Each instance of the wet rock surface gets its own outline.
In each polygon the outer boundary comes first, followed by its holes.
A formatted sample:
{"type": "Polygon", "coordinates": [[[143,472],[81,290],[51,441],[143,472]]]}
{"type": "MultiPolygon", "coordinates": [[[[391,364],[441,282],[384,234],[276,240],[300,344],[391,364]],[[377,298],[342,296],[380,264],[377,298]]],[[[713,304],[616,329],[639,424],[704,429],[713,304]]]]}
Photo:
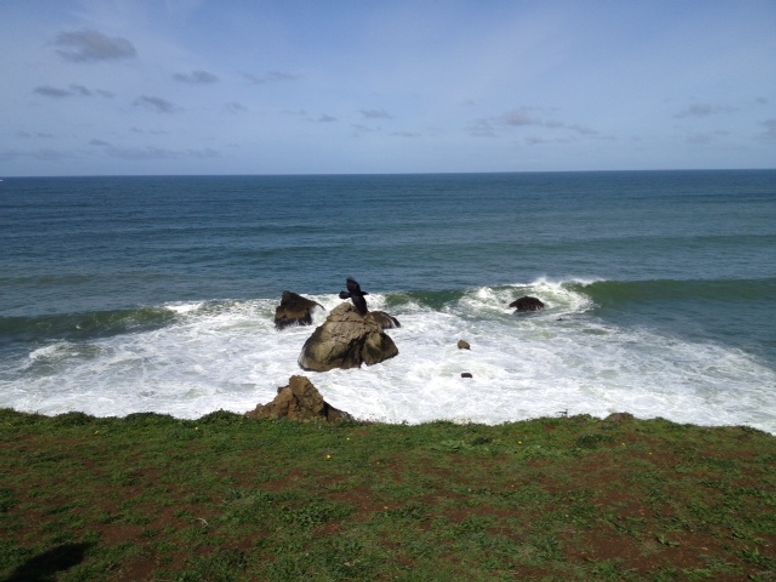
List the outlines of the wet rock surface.
{"type": "Polygon", "coordinates": [[[312,325],[312,311],[317,307],[324,308],[318,303],[293,292],[288,291],[284,291],[281,299],[281,303],[276,309],[274,322],[277,329],[282,329],[291,325],[312,325]]]}
{"type": "Polygon", "coordinates": [[[370,314],[362,315],[351,303],[343,303],[332,311],[324,324],[318,327],[304,345],[298,360],[300,367],[306,370],[327,371],[336,368],[350,368],[359,367],[363,364],[373,365],[398,355],[398,349],[391,338],[383,330],[380,324],[370,314]]]}

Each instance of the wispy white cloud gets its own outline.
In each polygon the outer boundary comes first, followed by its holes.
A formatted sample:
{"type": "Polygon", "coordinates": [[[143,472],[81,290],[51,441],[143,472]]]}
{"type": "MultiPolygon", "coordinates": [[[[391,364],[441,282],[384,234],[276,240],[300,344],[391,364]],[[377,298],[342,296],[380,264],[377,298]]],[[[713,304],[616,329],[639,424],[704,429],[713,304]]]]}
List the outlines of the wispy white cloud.
{"type": "Polygon", "coordinates": [[[772,118],[764,121],[760,124],[765,130],[759,134],[759,138],[764,140],[771,141],[776,141],[776,118],[772,118]]]}
{"type": "Polygon", "coordinates": [[[390,135],[395,137],[410,138],[417,138],[422,136],[422,134],[417,132],[405,131],[398,131],[390,133],[390,135]]]}
{"type": "Polygon", "coordinates": [[[190,84],[212,84],[218,82],[218,78],[215,74],[202,70],[195,70],[188,73],[175,73],[172,78],[180,82],[190,84]]]}
{"type": "Polygon", "coordinates": [[[134,148],[122,147],[114,147],[112,146],[106,149],[107,156],[128,160],[136,160],[140,161],[149,160],[171,160],[187,158],[200,159],[210,159],[220,157],[220,153],[216,150],[211,148],[175,150],[171,149],[154,147],[150,146],[134,148]]]}
{"type": "Polygon", "coordinates": [[[145,129],[135,126],[130,128],[130,132],[137,134],[160,135],[168,135],[169,131],[158,129],[145,129]]]}
{"type": "Polygon", "coordinates": [[[525,109],[509,112],[504,114],[494,120],[501,125],[509,127],[525,127],[529,126],[566,130],[581,135],[595,135],[599,132],[591,128],[575,123],[570,123],[539,117],[529,113],[537,108],[525,108],[525,109]]]}
{"type": "Polygon", "coordinates": [[[91,90],[86,87],[82,85],[72,84],[74,85],[70,85],[70,88],[73,93],[82,96],[92,96],[93,94],[91,90]]]}
{"type": "Polygon", "coordinates": [[[61,98],[73,96],[89,97],[96,96],[107,98],[113,98],[114,94],[109,91],[101,89],[90,89],[86,86],[75,84],[71,84],[67,89],[45,85],[33,88],[33,93],[46,97],[57,98],[61,98]]]}
{"type": "MultiPolygon", "coordinates": [[[[573,134],[577,136],[600,136],[599,132],[591,127],[576,123],[568,123],[543,115],[543,113],[554,111],[549,109],[533,107],[525,107],[509,111],[496,116],[474,120],[467,128],[469,135],[476,137],[496,137],[506,130],[529,128],[542,128],[552,130],[560,130],[568,134],[573,134]]],[[[543,138],[529,138],[535,140],[533,143],[549,143],[543,138]]]]}
{"type": "Polygon", "coordinates": [[[28,150],[10,149],[0,150],[0,160],[7,161],[18,159],[32,159],[40,161],[55,161],[74,158],[75,154],[71,151],[67,150],[60,150],[49,148],[40,148],[42,149],[28,150]]]}
{"type": "Polygon", "coordinates": [[[496,131],[491,121],[485,118],[481,118],[473,121],[467,128],[467,132],[474,137],[497,137],[496,131]]]}
{"type": "Polygon", "coordinates": [[[105,154],[111,157],[127,160],[143,161],[150,160],[172,160],[188,158],[201,159],[205,159],[216,158],[220,156],[220,152],[212,148],[194,149],[171,149],[152,146],[131,147],[121,146],[117,146],[103,140],[97,139],[92,139],[88,144],[92,146],[100,147],[105,154]]]}
{"type": "Polygon", "coordinates": [[[678,119],[691,118],[703,118],[718,114],[731,113],[736,111],[739,109],[731,106],[705,103],[693,103],[681,111],[677,112],[673,117],[678,119]]]}
{"type": "Polygon", "coordinates": [[[375,119],[393,119],[392,115],[383,109],[362,109],[360,112],[362,116],[366,119],[374,120],[375,119]]]}
{"type": "Polygon", "coordinates": [[[687,143],[697,145],[707,145],[719,140],[730,135],[730,131],[720,130],[715,131],[705,132],[694,132],[687,135],[685,141],[687,143]]]}
{"type": "Polygon", "coordinates": [[[105,61],[133,58],[137,56],[137,52],[133,44],[125,38],[119,37],[110,37],[96,30],[86,29],[78,31],[63,32],[58,35],[53,44],[59,48],[55,51],[66,60],[79,63],[105,61]]]}
{"type": "Polygon", "coordinates": [[[568,137],[553,137],[531,136],[527,136],[524,141],[525,144],[531,146],[543,145],[552,144],[570,144],[573,140],[568,137]]]}
{"type": "Polygon", "coordinates": [[[133,103],[135,106],[159,113],[170,114],[180,110],[180,107],[169,101],[160,97],[144,95],[137,98],[133,103]]]}
{"type": "Polygon", "coordinates": [[[599,136],[600,132],[590,127],[575,123],[567,124],[569,123],[564,123],[550,122],[544,127],[566,129],[579,135],[584,136],[599,136]]]}
{"type": "Polygon", "coordinates": [[[235,114],[244,113],[248,111],[247,107],[242,104],[238,102],[229,102],[224,105],[224,109],[229,113],[235,114]]]}
{"type": "Polygon", "coordinates": [[[282,110],[281,113],[291,117],[304,118],[306,121],[314,123],[334,123],[340,121],[337,117],[324,113],[316,116],[315,114],[303,109],[296,110],[282,110]]]}
{"type": "Polygon", "coordinates": [[[282,71],[270,71],[262,75],[257,75],[250,73],[246,73],[243,75],[251,84],[262,84],[283,82],[296,81],[302,78],[301,76],[296,74],[282,71]]]}
{"type": "Polygon", "coordinates": [[[514,127],[518,127],[536,125],[540,125],[540,122],[521,111],[514,111],[503,114],[496,120],[502,125],[514,127]]]}
{"type": "Polygon", "coordinates": [[[50,139],[54,137],[54,134],[47,132],[35,132],[21,131],[17,131],[15,135],[17,138],[26,139],[50,139]]]}
{"type": "Polygon", "coordinates": [[[72,96],[73,94],[72,92],[67,90],[50,86],[38,86],[33,89],[33,93],[43,96],[53,98],[62,98],[72,96]]]}
{"type": "Polygon", "coordinates": [[[351,127],[354,131],[354,135],[357,137],[363,134],[374,133],[380,131],[378,129],[361,124],[351,124],[351,127]]]}

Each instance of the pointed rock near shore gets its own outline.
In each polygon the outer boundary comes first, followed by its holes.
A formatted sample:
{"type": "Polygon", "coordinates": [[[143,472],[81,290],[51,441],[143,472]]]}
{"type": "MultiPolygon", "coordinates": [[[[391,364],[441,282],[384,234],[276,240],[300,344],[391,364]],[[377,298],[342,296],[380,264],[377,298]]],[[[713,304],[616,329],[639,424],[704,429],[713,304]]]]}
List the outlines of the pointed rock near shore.
{"type": "Polygon", "coordinates": [[[381,325],[369,313],[361,315],[351,303],[343,303],[333,310],[323,325],[319,326],[305,343],[298,360],[300,367],[306,370],[319,371],[326,371],[336,368],[349,368],[360,367],[362,363],[368,365],[376,364],[398,355],[398,350],[392,339],[384,333],[381,325]]]}
{"type": "Polygon", "coordinates": [[[288,386],[280,388],[277,395],[273,401],[264,405],[258,405],[255,410],[246,413],[246,417],[258,419],[276,419],[285,418],[292,421],[305,422],[315,421],[338,422],[354,420],[352,416],[346,412],[336,409],[326,402],[316,388],[307,377],[299,375],[290,376],[288,386]]]}

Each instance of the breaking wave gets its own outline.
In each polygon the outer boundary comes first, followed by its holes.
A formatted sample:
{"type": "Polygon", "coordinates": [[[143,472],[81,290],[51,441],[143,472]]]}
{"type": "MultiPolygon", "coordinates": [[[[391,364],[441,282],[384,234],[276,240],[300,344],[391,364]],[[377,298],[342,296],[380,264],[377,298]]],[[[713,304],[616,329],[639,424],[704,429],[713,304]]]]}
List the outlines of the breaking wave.
{"type": "MultiPolygon", "coordinates": [[[[774,290],[775,280],[700,282],[655,281],[631,282],[538,279],[530,283],[437,292],[407,292],[369,295],[371,309],[386,309],[400,320],[403,327],[388,331],[399,348],[399,356],[373,367],[307,374],[329,402],[361,419],[416,423],[439,419],[494,423],[558,414],[563,411],[603,416],[616,411],[706,425],[745,424],[776,433],[776,373],[769,364],[750,353],[710,341],[693,341],[645,326],[625,325],[601,316],[601,308],[660,297],[723,296],[735,289],[755,299],[774,290]],[[547,304],[543,312],[515,315],[507,305],[521,295],[537,295],[547,304]],[[471,350],[456,349],[458,338],[470,342],[471,350]],[[460,378],[462,371],[472,373],[471,379],[460,378]]],[[[104,417],[150,410],[191,419],[221,408],[241,412],[274,398],[277,386],[285,385],[290,375],[300,373],[296,357],[313,328],[293,327],[277,332],[272,322],[277,299],[176,303],[131,310],[0,320],[0,337],[26,342],[29,348],[0,373],[0,406],[51,414],[77,410],[104,417]]],[[[315,326],[342,300],[333,294],[309,296],[327,308],[314,313],[315,326]]]]}

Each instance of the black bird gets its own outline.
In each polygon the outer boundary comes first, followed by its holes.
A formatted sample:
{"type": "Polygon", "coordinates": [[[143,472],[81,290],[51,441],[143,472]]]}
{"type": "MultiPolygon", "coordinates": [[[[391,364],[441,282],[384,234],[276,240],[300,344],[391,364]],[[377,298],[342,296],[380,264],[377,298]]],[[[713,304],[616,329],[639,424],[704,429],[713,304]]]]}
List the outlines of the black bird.
{"type": "Polygon", "coordinates": [[[338,296],[342,299],[351,299],[357,310],[360,314],[365,315],[368,311],[366,301],[363,296],[368,295],[368,293],[361,290],[360,285],[353,278],[347,278],[346,283],[348,291],[341,291],[338,296]]]}

